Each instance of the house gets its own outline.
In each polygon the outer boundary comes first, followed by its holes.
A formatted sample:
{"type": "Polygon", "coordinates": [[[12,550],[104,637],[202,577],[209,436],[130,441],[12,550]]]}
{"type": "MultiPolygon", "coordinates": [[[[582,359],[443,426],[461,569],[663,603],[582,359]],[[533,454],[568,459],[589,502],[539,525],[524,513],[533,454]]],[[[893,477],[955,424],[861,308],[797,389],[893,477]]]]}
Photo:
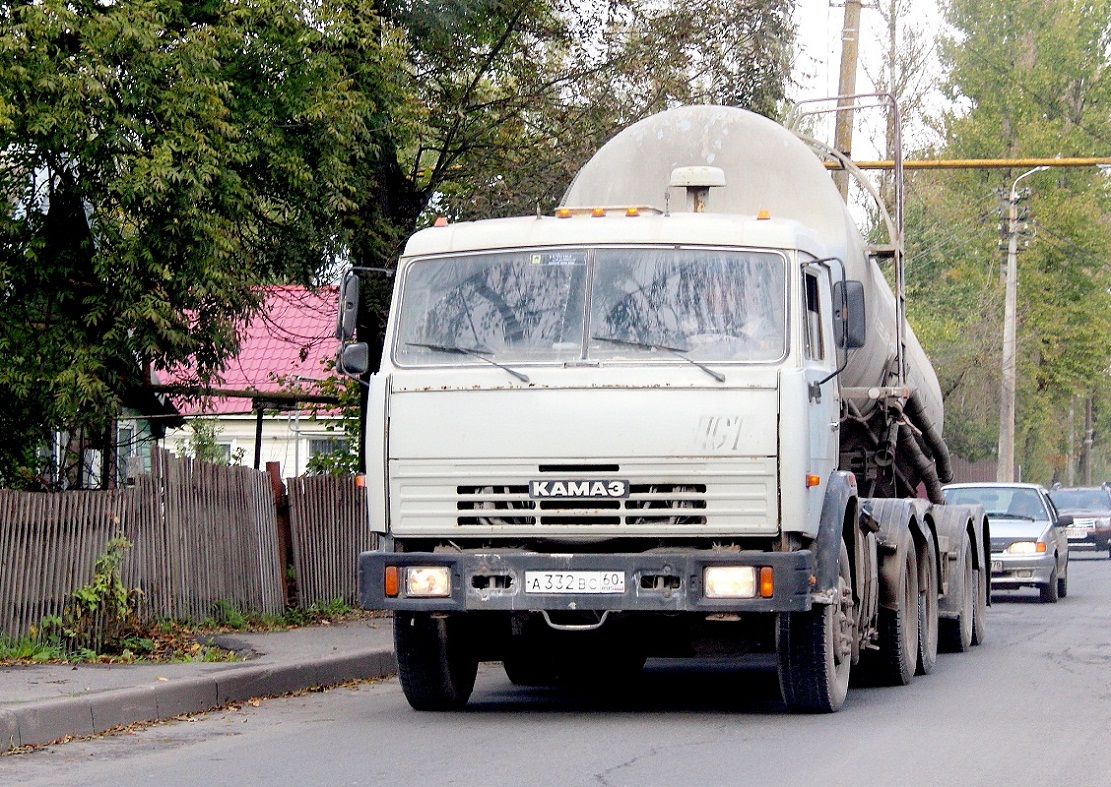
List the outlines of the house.
{"type": "MultiPolygon", "coordinates": [[[[312,290],[297,286],[266,286],[263,306],[243,331],[238,354],[229,361],[219,380],[213,383],[214,395],[197,396],[171,396],[186,425],[166,430],[162,445],[180,455],[188,454],[198,428],[216,442],[230,461],[241,464],[265,466],[269,462],[279,462],[283,476],[303,475],[312,455],[332,451],[345,440],[339,431],[339,415],[334,405],[310,401],[322,395],[319,383],[335,374],[328,368],[335,355],[336,288],[328,287],[312,290]],[[296,400],[299,395],[311,400],[296,400]]],[[[161,376],[160,383],[171,386],[191,380],[188,369],[161,376]]]]}

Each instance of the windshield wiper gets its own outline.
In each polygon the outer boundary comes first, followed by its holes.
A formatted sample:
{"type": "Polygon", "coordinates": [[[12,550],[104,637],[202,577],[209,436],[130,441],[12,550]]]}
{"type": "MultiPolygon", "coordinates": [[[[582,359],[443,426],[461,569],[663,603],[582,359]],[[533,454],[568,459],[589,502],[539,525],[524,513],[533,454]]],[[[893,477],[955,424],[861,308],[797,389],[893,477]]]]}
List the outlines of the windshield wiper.
{"type": "Polygon", "coordinates": [[[717,381],[724,383],[726,380],[725,376],[702,363],[689,357],[686,353],[690,351],[686,348],[678,348],[656,343],[650,343],[597,335],[592,335],[592,339],[620,345],[632,346],[650,350],[664,350],[670,352],[701,369],[717,381]]]}
{"type": "Polygon", "coordinates": [[[419,342],[406,342],[407,346],[421,347],[441,352],[470,356],[478,358],[509,373],[516,378],[527,384],[531,382],[526,375],[500,363],[486,356],[493,354],[490,350],[475,348],[461,347],[419,342]]]}

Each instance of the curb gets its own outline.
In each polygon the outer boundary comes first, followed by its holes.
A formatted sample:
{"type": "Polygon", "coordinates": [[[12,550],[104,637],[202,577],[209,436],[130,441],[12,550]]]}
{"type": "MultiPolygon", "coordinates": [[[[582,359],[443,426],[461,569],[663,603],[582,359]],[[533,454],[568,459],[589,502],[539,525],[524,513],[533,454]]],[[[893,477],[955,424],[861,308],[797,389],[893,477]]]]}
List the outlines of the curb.
{"type": "Polygon", "coordinates": [[[69,736],[78,737],[98,734],[119,726],[171,718],[175,716],[212,710],[233,702],[292,693],[314,687],[334,686],[348,681],[383,678],[396,673],[396,660],[392,650],[375,650],[339,656],[325,657],[310,663],[247,666],[237,670],[183,679],[150,686],[127,688],[82,696],[51,699],[0,712],[0,752],[24,746],[47,744],[69,736]]]}

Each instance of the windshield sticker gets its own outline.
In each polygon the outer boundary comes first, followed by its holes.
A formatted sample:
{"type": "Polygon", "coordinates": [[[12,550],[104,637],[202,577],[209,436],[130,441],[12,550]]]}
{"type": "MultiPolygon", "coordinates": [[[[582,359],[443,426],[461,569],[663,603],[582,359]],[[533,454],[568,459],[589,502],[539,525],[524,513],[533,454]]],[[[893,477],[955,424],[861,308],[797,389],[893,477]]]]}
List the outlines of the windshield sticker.
{"type": "Polygon", "coordinates": [[[532,253],[530,260],[532,265],[554,266],[581,265],[586,265],[586,256],[581,252],[545,252],[543,253],[532,253]]]}

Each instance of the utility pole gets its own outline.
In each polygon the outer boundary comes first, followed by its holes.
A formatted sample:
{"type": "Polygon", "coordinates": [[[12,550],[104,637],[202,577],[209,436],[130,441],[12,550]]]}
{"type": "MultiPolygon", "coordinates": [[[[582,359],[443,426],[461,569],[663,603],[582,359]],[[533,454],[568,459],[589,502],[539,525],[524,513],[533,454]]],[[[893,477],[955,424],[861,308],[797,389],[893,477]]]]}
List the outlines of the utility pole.
{"type": "Polygon", "coordinates": [[[1014,181],[1009,193],[1008,230],[1008,244],[1005,287],[1005,305],[1001,375],[1000,422],[998,444],[998,459],[996,481],[1001,482],[1014,482],[1015,404],[1016,378],[1017,294],[1017,239],[1019,232],[1018,205],[1020,198],[1017,188],[1018,182],[1029,175],[1046,170],[1048,166],[1039,166],[1021,174],[1014,181]]]}
{"type": "MultiPolygon", "coordinates": [[[[842,36],[842,46],[838,92],[838,107],[850,107],[854,103],[850,97],[856,94],[861,4],[860,0],[845,0],[842,36]]],[[[853,127],[853,111],[848,108],[836,113],[834,147],[847,157],[851,158],[853,127]]],[[[847,173],[843,171],[834,173],[834,179],[843,199],[847,200],[849,178],[847,173]]]]}

